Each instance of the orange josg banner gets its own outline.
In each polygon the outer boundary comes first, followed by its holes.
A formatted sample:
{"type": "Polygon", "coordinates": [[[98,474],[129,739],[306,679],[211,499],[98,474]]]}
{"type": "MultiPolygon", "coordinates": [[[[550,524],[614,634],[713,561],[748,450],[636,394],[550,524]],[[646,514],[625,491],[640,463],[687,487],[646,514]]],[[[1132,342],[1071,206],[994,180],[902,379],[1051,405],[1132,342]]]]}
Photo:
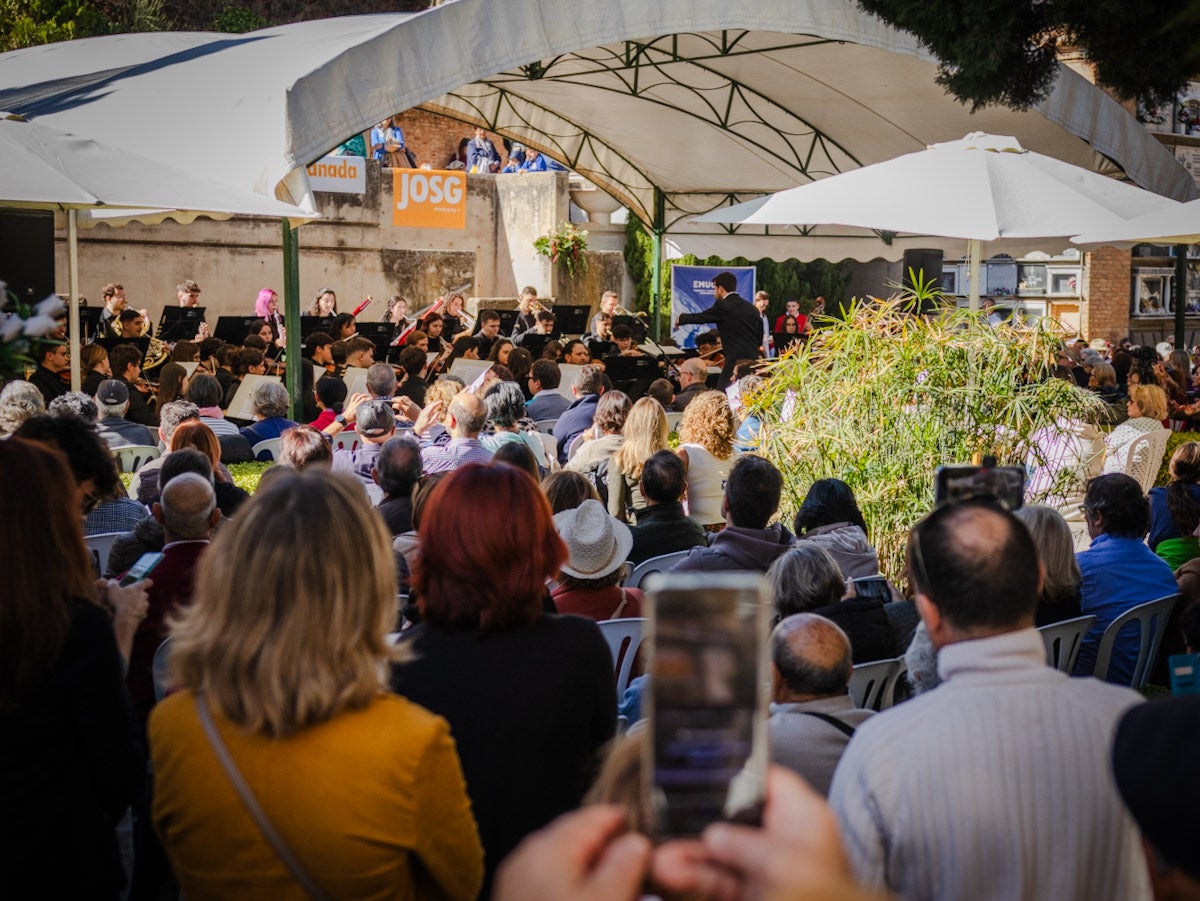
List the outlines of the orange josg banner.
{"type": "Polygon", "coordinates": [[[393,169],[392,221],[394,226],[453,229],[466,229],[466,172],[450,170],[393,169]]]}

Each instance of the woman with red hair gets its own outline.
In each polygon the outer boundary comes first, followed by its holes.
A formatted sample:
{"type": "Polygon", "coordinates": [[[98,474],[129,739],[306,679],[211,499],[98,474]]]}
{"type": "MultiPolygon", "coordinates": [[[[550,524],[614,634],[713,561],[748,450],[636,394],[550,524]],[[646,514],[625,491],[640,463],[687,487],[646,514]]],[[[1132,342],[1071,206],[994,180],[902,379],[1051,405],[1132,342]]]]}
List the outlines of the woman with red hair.
{"type": "Polygon", "coordinates": [[[393,670],[392,689],[450,721],[485,852],[485,898],[496,866],[524,837],[579,804],[594,776],[597,752],[615,732],[615,692],[612,659],[596,623],[582,618],[547,614],[547,580],[556,576],[568,553],[556,530],[548,501],[528,474],[507,466],[467,465],[446,478],[430,496],[418,527],[421,548],[411,582],[422,622],[403,634],[412,654],[393,670]]]}

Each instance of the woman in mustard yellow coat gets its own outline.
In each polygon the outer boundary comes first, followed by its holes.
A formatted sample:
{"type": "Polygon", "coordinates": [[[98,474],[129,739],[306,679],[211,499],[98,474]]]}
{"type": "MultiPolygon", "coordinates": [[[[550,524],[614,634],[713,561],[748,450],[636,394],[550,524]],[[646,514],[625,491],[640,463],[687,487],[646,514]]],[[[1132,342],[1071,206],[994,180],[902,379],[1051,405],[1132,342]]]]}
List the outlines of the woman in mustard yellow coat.
{"type": "Polygon", "coordinates": [[[149,731],[155,775],[153,822],[188,901],[243,898],[472,899],[482,885],[483,855],[459,760],[445,720],[385,690],[387,666],[395,657],[385,635],[396,617],[396,583],[390,536],[359,485],[343,476],[310,471],[276,476],[242,508],[203,554],[193,602],[179,616],[171,632],[170,675],[180,689],[154,708],[149,731]],[[234,787],[239,773],[245,790],[234,787]]]}

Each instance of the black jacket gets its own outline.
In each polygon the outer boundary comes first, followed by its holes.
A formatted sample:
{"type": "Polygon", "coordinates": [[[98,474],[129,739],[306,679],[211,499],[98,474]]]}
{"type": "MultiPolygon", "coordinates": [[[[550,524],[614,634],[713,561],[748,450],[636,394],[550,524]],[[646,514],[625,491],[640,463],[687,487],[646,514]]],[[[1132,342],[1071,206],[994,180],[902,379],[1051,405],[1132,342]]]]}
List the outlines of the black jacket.
{"type": "Polygon", "coordinates": [[[635,510],[637,524],[631,528],[633,543],[628,559],[631,563],[637,564],[653,557],[706,545],[706,534],[702,526],[683,512],[682,503],[658,504],[635,510]]]}
{"type": "Polygon", "coordinates": [[[730,381],[737,362],[743,359],[756,359],[761,356],[760,350],[763,339],[762,319],[757,309],[738,294],[732,293],[717,301],[706,311],[684,314],[678,317],[679,324],[713,324],[717,326],[721,339],[725,364],[718,387],[723,389],[730,381]]]}

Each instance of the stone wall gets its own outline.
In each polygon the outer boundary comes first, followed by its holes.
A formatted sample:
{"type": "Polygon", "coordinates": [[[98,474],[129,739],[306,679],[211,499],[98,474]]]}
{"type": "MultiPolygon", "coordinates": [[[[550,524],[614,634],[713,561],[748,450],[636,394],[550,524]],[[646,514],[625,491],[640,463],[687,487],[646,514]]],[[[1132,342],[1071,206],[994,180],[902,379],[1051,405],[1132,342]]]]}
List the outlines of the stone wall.
{"type": "MultiPolygon", "coordinates": [[[[597,303],[603,285],[622,285],[625,264],[619,251],[588,254],[594,262],[587,276],[572,282],[533,249],[532,240],[569,218],[568,180],[565,172],[506,176],[468,175],[467,222],[465,230],[399,228],[391,223],[392,173],[369,161],[364,195],[317,193],[317,204],[324,218],[299,228],[301,305],[305,307],[324,286],[338,293],[340,310],[350,310],[369,294],[378,302],[363,319],[378,319],[388,296],[401,293],[420,306],[453,289],[484,297],[514,296],[527,283],[564,303],[597,303]]],[[[188,277],[199,281],[210,324],[220,315],[249,315],[260,287],[269,286],[282,293],[281,224],[274,219],[239,218],[222,222],[200,219],[188,226],[170,221],[153,227],[134,224],[119,229],[104,225],[80,232],[80,291],[98,305],[101,285],[113,281],[123,283],[134,306],[147,308],[156,322],[163,305],[175,305],[175,284],[188,277]]],[[[61,294],[67,295],[65,216],[56,235],[56,283],[61,294]]]]}

